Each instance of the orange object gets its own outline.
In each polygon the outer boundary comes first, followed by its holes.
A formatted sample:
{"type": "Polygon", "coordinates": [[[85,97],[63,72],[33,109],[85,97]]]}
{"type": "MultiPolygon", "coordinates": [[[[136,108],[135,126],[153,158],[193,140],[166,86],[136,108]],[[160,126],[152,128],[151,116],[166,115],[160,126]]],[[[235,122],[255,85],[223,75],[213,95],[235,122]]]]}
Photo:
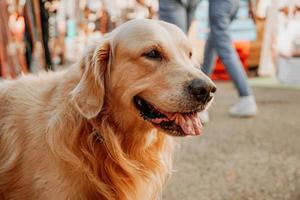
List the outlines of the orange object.
{"type": "MultiPolygon", "coordinates": [[[[244,66],[244,68],[247,72],[248,67],[247,62],[250,52],[250,42],[246,41],[242,41],[240,42],[234,42],[234,44],[233,44],[235,47],[239,56],[243,66],[244,66]]],[[[230,80],[230,77],[220,59],[218,58],[215,65],[214,71],[211,77],[214,80],[230,80]]]]}

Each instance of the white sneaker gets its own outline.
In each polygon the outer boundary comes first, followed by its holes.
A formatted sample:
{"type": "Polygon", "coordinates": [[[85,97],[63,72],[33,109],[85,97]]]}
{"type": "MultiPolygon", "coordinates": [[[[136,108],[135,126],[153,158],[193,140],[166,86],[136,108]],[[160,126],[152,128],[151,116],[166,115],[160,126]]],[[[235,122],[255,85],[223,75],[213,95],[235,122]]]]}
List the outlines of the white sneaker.
{"type": "Polygon", "coordinates": [[[256,115],[258,110],[257,107],[254,96],[250,95],[252,96],[240,97],[240,98],[239,102],[238,102],[230,108],[229,113],[231,116],[236,117],[251,117],[256,115]]]}
{"type": "Polygon", "coordinates": [[[209,115],[208,111],[205,110],[205,111],[200,112],[198,116],[199,117],[202,124],[205,124],[209,122],[209,115]]]}

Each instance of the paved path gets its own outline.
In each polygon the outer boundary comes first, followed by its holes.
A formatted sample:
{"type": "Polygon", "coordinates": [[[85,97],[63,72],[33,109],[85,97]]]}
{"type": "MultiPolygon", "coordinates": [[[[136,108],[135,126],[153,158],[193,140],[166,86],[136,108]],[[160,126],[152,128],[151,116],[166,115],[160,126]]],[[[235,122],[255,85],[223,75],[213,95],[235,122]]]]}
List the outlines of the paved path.
{"type": "Polygon", "coordinates": [[[300,200],[300,90],[265,89],[259,88],[254,89],[260,111],[259,115],[255,118],[245,119],[230,118],[227,114],[228,107],[236,100],[236,94],[234,89],[230,83],[219,83],[217,94],[214,105],[211,109],[211,122],[205,127],[203,136],[195,138],[189,138],[181,139],[181,148],[176,150],[175,163],[176,172],[172,176],[164,192],[163,199],[166,200],[300,200]]]}

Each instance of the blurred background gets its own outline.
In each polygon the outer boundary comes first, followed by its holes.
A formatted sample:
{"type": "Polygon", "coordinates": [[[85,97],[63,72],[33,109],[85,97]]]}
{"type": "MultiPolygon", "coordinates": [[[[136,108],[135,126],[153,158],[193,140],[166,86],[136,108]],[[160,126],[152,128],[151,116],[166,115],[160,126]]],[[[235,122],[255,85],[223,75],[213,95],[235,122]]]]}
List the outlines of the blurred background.
{"type": "MultiPolygon", "coordinates": [[[[295,200],[300,200],[300,13],[300,0],[252,0],[252,16],[249,15],[249,1],[241,0],[237,16],[230,26],[230,34],[235,47],[249,78],[249,82],[253,88],[259,110],[258,115],[254,118],[241,119],[228,117],[227,110],[237,96],[229,77],[221,61],[217,60],[212,77],[218,85],[218,92],[211,110],[211,121],[205,125],[203,136],[198,138],[186,138],[181,140],[181,147],[176,151],[175,160],[175,171],[168,183],[162,199],[213,200],[242,200],[246,199],[295,200]]],[[[159,4],[157,0],[0,0],[0,79],[14,79],[23,74],[60,70],[77,61],[89,44],[100,40],[105,34],[126,21],[137,18],[147,18],[158,19],[159,4]]],[[[208,11],[208,0],[202,0],[197,6],[194,19],[188,33],[189,38],[193,41],[196,57],[202,64],[205,41],[209,32],[208,11]]]]}

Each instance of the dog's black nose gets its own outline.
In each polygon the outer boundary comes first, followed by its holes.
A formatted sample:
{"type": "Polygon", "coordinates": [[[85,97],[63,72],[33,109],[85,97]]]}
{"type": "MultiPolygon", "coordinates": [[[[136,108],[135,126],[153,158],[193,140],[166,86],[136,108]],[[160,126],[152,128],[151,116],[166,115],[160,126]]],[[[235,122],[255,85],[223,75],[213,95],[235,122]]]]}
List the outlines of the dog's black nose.
{"type": "Polygon", "coordinates": [[[198,101],[204,103],[206,103],[212,99],[212,93],[215,93],[216,91],[216,86],[211,82],[206,81],[208,80],[199,79],[195,79],[191,81],[191,82],[188,86],[188,90],[191,95],[198,101]]]}

